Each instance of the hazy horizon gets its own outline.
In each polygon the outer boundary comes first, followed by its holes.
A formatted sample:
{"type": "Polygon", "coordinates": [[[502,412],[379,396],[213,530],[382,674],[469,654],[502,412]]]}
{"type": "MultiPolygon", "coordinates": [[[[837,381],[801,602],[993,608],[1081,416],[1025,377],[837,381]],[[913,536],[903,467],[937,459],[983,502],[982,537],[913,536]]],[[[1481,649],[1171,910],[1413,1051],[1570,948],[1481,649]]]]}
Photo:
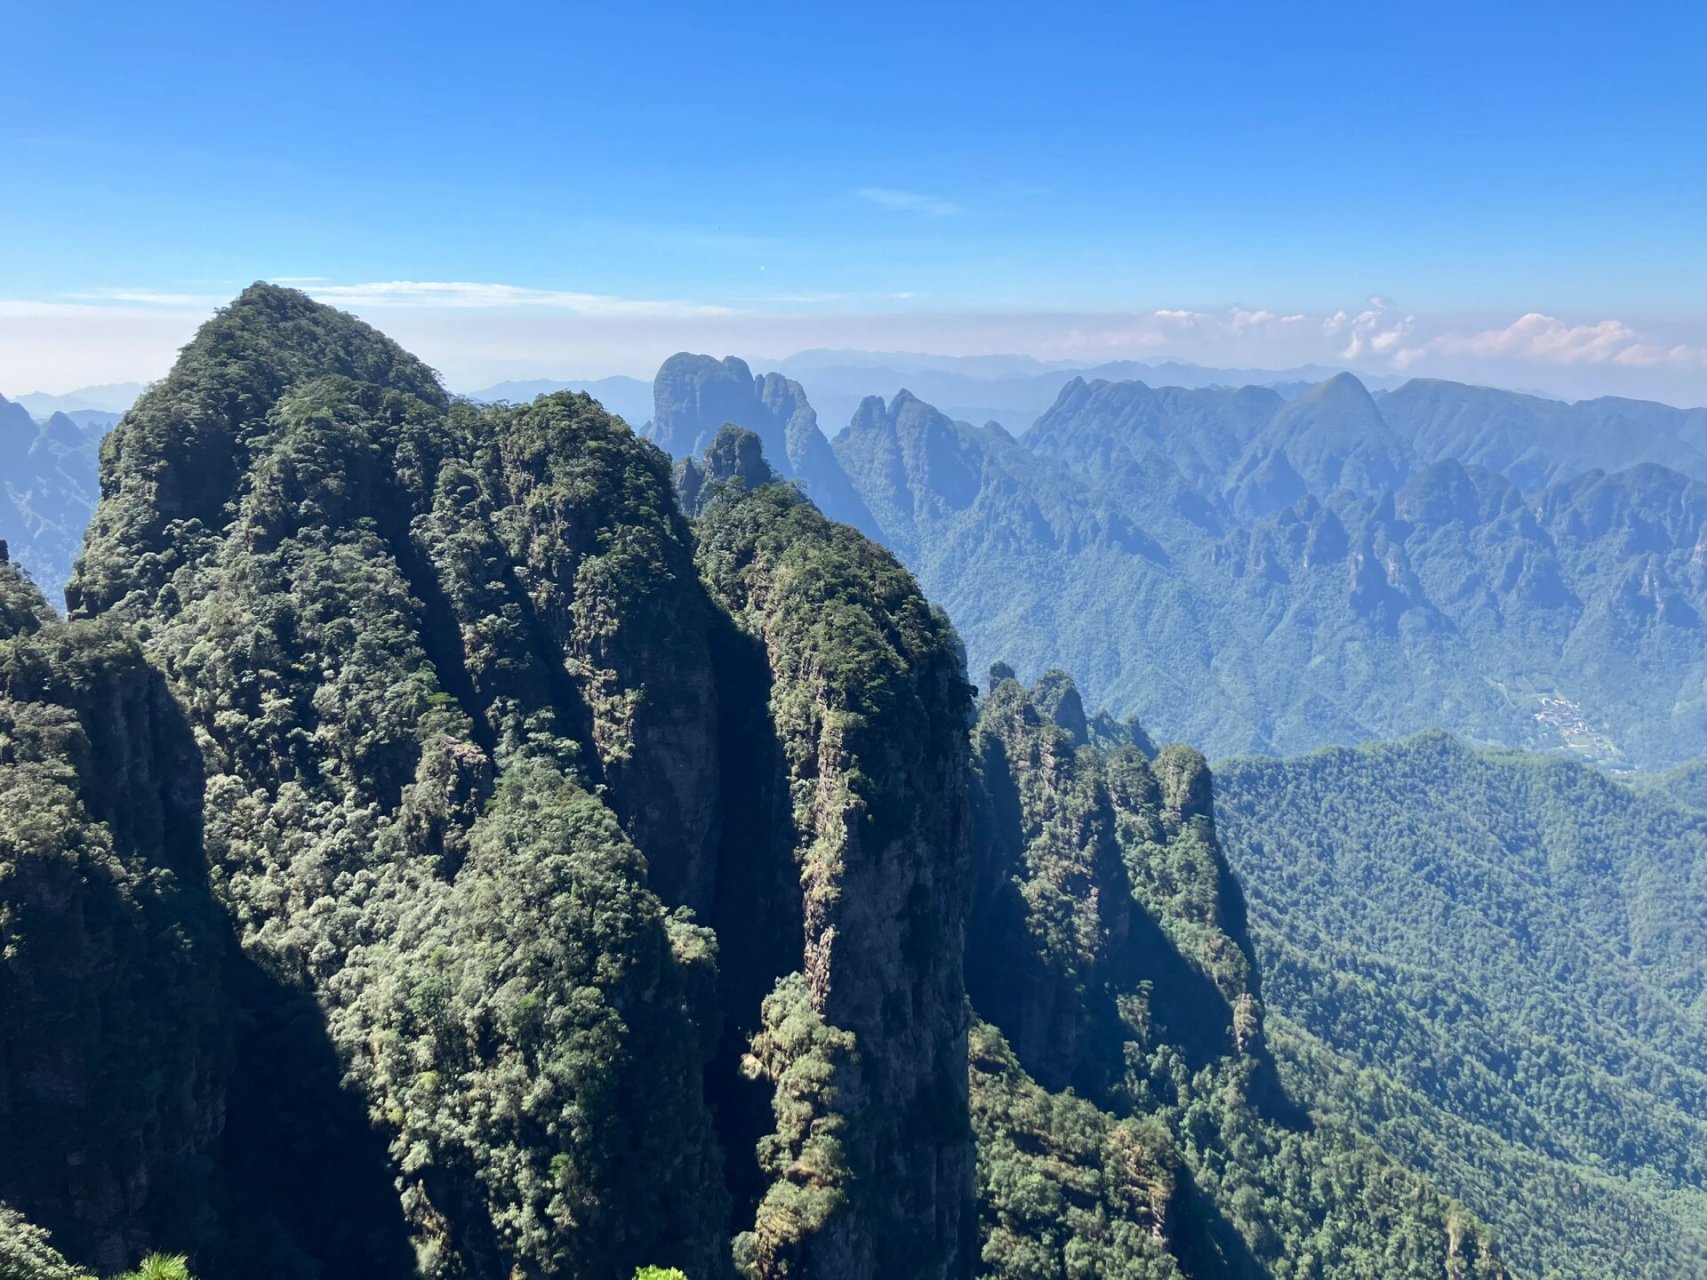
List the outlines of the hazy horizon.
{"type": "MultiPolygon", "coordinates": [[[[1367,299],[1362,311],[1318,316],[1234,307],[1218,312],[1161,311],[1142,315],[1058,316],[989,313],[779,317],[738,313],[690,321],[637,316],[594,319],[553,309],[502,308],[438,299],[421,306],[393,300],[380,291],[286,282],[358,315],[420,354],[456,393],[471,393],[508,381],[595,381],[615,376],[649,380],[664,359],[680,350],[740,356],[761,372],[813,354],[842,352],[878,363],[885,357],[943,360],[1032,359],[1041,371],[1128,362],[1283,375],[1299,369],[1344,370],[1377,384],[1427,376],[1574,401],[1612,395],[1689,407],[1707,404],[1707,366],[1661,357],[1617,324],[1569,327],[1538,314],[1520,317],[1504,328],[1448,330],[1424,337],[1417,316],[1399,316],[1385,299],[1367,299]]],[[[54,305],[29,324],[17,304],[0,303],[0,395],[63,397],[94,387],[150,382],[164,374],[181,347],[227,297],[212,296],[157,305],[54,305]]]]}

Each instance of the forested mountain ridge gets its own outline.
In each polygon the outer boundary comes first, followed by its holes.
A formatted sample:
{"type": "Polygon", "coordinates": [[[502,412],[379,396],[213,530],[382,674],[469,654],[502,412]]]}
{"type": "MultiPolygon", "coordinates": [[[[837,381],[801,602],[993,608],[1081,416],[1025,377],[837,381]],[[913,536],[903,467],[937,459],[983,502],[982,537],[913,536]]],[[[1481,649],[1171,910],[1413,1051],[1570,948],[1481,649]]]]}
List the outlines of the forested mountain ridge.
{"type": "Polygon", "coordinates": [[[1656,792],[1639,794],[1580,763],[1506,753],[1479,753],[1439,733],[1401,743],[1326,751],[1291,761],[1233,760],[1218,768],[1220,830],[1250,902],[1251,927],[1286,1078],[1301,1081],[1334,1114],[1362,1128],[1492,1220],[1514,1263],[1528,1275],[1666,1277],[1707,1273],[1707,1126],[1707,817],[1656,792]]]}
{"type": "Polygon", "coordinates": [[[1245,932],[1243,900],[1218,847],[1211,773],[1197,751],[1172,745],[1148,760],[1129,726],[1087,725],[1076,689],[1057,671],[1029,691],[998,665],[975,727],[977,860],[967,973],[974,1006],[991,1024],[974,1027],[973,1080],[986,1276],[1096,1276],[1505,1275],[1476,1219],[1346,1130],[1313,1123],[1284,1090],[1267,1050],[1259,977],[1245,932]]]}
{"type": "MultiPolygon", "coordinates": [[[[1025,434],[955,422],[906,392],[895,398],[889,444],[873,428],[892,408],[870,397],[831,443],[798,381],[685,352],[669,359],[645,389],[654,401],[649,432],[678,460],[702,450],[726,422],[756,431],[772,464],[828,513],[894,548],[955,616],[976,664],[1003,657],[1032,675],[1060,663],[1074,670],[1096,701],[1219,754],[1287,751],[1408,734],[1436,724],[1476,740],[1540,749],[1565,748],[1619,767],[1665,766],[1707,751],[1707,643],[1701,534],[1690,495],[1707,474],[1707,412],[1615,398],[1571,403],[1421,378],[1372,397],[1347,373],[1290,395],[1262,387],[1155,387],[1069,375],[1052,405],[1025,434]],[[1436,491],[1386,519],[1381,499],[1436,491]],[[1511,487],[1490,509],[1484,501],[1492,476],[1511,487]],[[1655,468],[1692,478],[1680,497],[1655,468]]],[[[24,432],[0,512],[15,555],[56,595],[95,493],[92,452],[99,427],[24,432]]]]}
{"type": "MultiPolygon", "coordinates": [[[[1707,481],[1707,410],[1611,397],[1568,403],[1512,391],[1420,377],[1369,396],[1355,376],[1342,372],[1287,400],[1265,387],[1155,388],[1140,381],[1072,380],[1023,437],[1070,462],[1091,449],[1154,447],[1181,459],[1199,459],[1206,447],[1219,463],[1212,470],[1185,468],[1193,482],[1216,488],[1233,473],[1296,436],[1328,456],[1335,436],[1348,456],[1359,446],[1373,445],[1381,466],[1398,469],[1397,481],[1416,468],[1448,459],[1502,473],[1521,489],[1534,490],[1591,471],[1614,471],[1644,463],[1658,464],[1707,481]]],[[[1318,469],[1312,489],[1320,499],[1332,477],[1318,469]]],[[[1301,473],[1316,470],[1300,457],[1301,473]]]]}
{"type": "Polygon", "coordinates": [[[1590,471],[1615,471],[1643,463],[1658,464],[1707,482],[1707,408],[1678,408],[1653,402],[1607,397],[1571,403],[1435,379],[1414,379],[1378,398],[1382,415],[1425,462],[1452,459],[1500,472],[1521,488],[1530,491],[1590,471]]]}
{"type": "MultiPolygon", "coordinates": [[[[191,963],[185,1025],[91,1018],[89,1062],[160,1062],[119,1122],[188,1137],[125,1147],[124,1193],[105,1214],[32,1178],[77,1130],[75,1093],[36,1095],[25,1142],[0,1149],[0,1185],[76,1262],[108,1269],[147,1246],[192,1251],[199,1275],[630,1278],[646,1262],[700,1277],[1497,1275],[1502,1268],[1475,1221],[1366,1143],[1307,1121],[1281,1094],[1263,1052],[1251,957],[1216,849],[1207,769],[1191,752],[1164,750],[1152,767],[1143,735],[1103,717],[1087,720],[1069,684],[997,681],[973,752],[973,707],[955,632],[891,554],[771,482],[758,449],[727,438],[698,464],[692,525],[678,506],[669,459],[585,396],[482,408],[446,398],[424,366],[363,325],[298,293],[256,285],[206,327],[115,432],[105,451],[101,506],[69,592],[74,617],[49,618],[38,599],[7,595],[6,697],[85,735],[9,732],[0,764],[33,843],[0,877],[0,922],[29,921],[18,868],[41,866],[90,895],[109,840],[123,873],[159,892],[185,884],[181,928],[140,908],[147,926],[125,926],[160,963],[191,963]],[[88,697],[69,639],[98,637],[124,657],[160,722],[88,697]],[[1002,1001],[987,947],[1021,960],[1051,995],[1002,1001]],[[153,771],[115,771],[114,733],[154,744],[153,771]],[[1082,1030],[1059,1053],[1036,1031],[1039,1010],[1082,1030]],[[1076,867],[1107,894],[1079,905],[1076,867]]],[[[23,1027],[61,1056],[70,1034],[10,932],[1,965],[9,1033],[23,1027]]],[[[86,987],[121,1012],[133,971],[112,966],[118,934],[92,936],[90,971],[122,974],[113,994],[86,987]]]]}
{"type": "MultiPolygon", "coordinates": [[[[1098,703],[1217,754],[1298,751],[1443,727],[1480,741],[1541,749],[1565,748],[1618,767],[1664,766],[1707,752],[1707,540],[1702,481],[1689,476],[1702,414],[1621,400],[1566,405],[1454,384],[1413,382],[1376,400],[1350,375],[1335,376],[1288,400],[1268,388],[1164,388],[1074,379],[1026,435],[955,421],[908,393],[863,402],[831,446],[879,533],[955,618],[975,664],[1001,657],[1028,674],[1065,665],[1098,703]],[[1625,469],[1609,472],[1590,465],[1614,455],[1625,469]]],[[[738,426],[760,418],[732,402],[724,408],[738,426]]]]}

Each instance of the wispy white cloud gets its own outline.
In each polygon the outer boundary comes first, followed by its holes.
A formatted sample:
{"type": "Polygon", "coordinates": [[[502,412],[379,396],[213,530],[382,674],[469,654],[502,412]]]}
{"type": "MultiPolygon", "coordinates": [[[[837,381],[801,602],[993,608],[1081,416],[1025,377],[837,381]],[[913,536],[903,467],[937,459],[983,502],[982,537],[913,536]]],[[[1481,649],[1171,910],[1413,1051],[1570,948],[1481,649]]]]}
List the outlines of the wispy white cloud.
{"type": "Polygon", "coordinates": [[[86,302],[186,308],[191,307],[197,308],[217,306],[228,300],[225,296],[163,291],[140,288],[101,288],[68,293],[63,296],[75,302],[86,302]]]}
{"type": "Polygon", "coordinates": [[[731,307],[672,300],[645,300],[579,292],[539,289],[500,283],[395,280],[342,285],[326,284],[312,286],[306,291],[321,301],[352,308],[412,308],[550,309],[584,316],[627,317],[712,316],[734,314],[731,307]]]}
{"type": "Polygon", "coordinates": [[[783,304],[804,304],[853,303],[866,304],[909,300],[918,296],[914,291],[883,292],[879,293],[818,291],[779,294],[771,295],[766,301],[783,304]]]}
{"type": "MultiPolygon", "coordinates": [[[[442,308],[547,309],[585,316],[683,317],[732,315],[733,307],[684,301],[640,299],[485,282],[396,280],[342,284],[326,282],[325,277],[280,277],[274,282],[301,288],[323,302],[346,308],[438,309],[442,308]]],[[[120,287],[90,289],[62,295],[72,303],[210,310],[230,301],[230,294],[206,294],[120,287]]]]}
{"type": "Polygon", "coordinates": [[[1304,341],[1312,320],[1304,314],[1234,306],[1210,310],[1176,308],[1159,309],[1127,317],[1109,317],[1110,323],[1095,327],[1077,325],[1054,336],[1043,352],[1066,359],[1087,352],[1111,355],[1165,352],[1196,360],[1209,359],[1216,349],[1232,350],[1231,360],[1250,360],[1260,350],[1286,351],[1289,363],[1313,358],[1304,341]]]}
{"type": "Polygon", "coordinates": [[[866,187],[857,189],[854,194],[861,200],[884,208],[931,217],[948,217],[964,213],[963,207],[949,200],[933,195],[891,188],[866,187]]]}

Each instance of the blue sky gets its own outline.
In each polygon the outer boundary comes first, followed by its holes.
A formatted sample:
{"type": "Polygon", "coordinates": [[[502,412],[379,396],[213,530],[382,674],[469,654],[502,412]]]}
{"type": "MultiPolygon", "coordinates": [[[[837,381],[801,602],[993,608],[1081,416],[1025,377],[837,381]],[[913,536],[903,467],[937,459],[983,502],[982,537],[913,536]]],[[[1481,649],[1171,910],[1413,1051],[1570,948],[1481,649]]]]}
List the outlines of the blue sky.
{"type": "Polygon", "coordinates": [[[915,4],[901,5],[10,5],[0,101],[0,389],[157,374],[199,317],[252,278],[290,278],[400,334],[458,382],[524,374],[642,373],[679,346],[780,355],[807,345],[1029,351],[1054,358],[1169,355],[1227,364],[1331,361],[1502,381],[1611,387],[1707,397],[1707,6],[1693,5],[915,4]]]}

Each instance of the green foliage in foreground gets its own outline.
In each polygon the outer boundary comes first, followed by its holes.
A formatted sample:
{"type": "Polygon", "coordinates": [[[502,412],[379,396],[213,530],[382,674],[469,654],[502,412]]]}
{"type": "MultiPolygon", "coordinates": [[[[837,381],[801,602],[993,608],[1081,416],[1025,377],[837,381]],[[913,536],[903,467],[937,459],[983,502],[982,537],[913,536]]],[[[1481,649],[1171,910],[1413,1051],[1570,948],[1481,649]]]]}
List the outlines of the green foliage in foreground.
{"type": "Polygon", "coordinates": [[[1151,1118],[1118,1120],[1070,1091],[1050,1094],[1027,1075],[998,1030],[978,1021],[971,1034],[973,1120],[979,1140],[978,1179],[983,1275],[993,1277],[1097,1277],[1109,1280],[1179,1280],[1183,1272],[1168,1249],[1169,1216],[1175,1197],[1177,1156],[1165,1126],[1151,1118]]]}
{"type": "Polygon", "coordinates": [[[67,1262],[53,1247],[48,1232],[5,1205],[0,1203],[0,1280],[93,1280],[88,1272],[67,1262]]]}
{"type": "Polygon", "coordinates": [[[1655,1280],[1707,1273],[1707,908],[1707,817],[1563,759],[1480,753],[1436,733],[1396,745],[1323,752],[1291,761],[1237,760],[1219,769],[1221,832],[1248,892],[1275,1048],[1294,1087],[1469,1204],[1494,1225],[1507,1252],[1526,1274],[1598,1280],[1609,1274],[1655,1280]]]}
{"type": "MultiPolygon", "coordinates": [[[[0,1203],[0,1280],[96,1280],[91,1273],[68,1262],[53,1248],[48,1233],[5,1205],[0,1203]]],[[[186,1257],[156,1252],[145,1256],[134,1269],[114,1276],[109,1280],[194,1280],[186,1257]]]]}
{"type": "Polygon", "coordinates": [[[136,1269],[118,1276],[114,1280],[193,1280],[188,1267],[188,1261],[184,1256],[153,1253],[143,1258],[136,1269]]]}

